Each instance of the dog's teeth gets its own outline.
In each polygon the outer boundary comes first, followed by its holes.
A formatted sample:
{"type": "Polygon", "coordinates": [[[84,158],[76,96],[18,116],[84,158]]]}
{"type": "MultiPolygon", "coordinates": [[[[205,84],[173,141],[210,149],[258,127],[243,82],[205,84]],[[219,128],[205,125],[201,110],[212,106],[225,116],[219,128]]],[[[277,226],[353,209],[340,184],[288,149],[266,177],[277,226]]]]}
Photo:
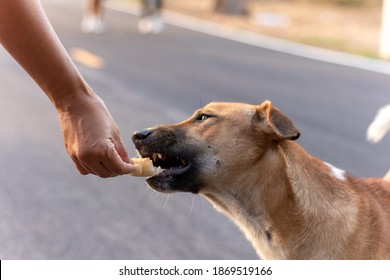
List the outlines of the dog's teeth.
{"type": "Polygon", "coordinates": [[[156,174],[159,174],[163,172],[165,170],[163,169],[159,166],[158,168],[157,166],[156,174]]]}
{"type": "Polygon", "coordinates": [[[153,156],[153,161],[157,161],[155,160],[159,159],[161,160],[163,157],[163,155],[159,153],[153,153],[152,158],[153,156]]]}

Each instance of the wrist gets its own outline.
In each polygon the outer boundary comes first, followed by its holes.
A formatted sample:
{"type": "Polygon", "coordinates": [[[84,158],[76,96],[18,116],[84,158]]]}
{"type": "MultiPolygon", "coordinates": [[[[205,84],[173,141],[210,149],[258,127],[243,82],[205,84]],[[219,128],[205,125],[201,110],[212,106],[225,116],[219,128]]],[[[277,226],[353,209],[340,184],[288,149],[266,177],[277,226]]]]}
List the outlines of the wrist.
{"type": "Polygon", "coordinates": [[[69,112],[74,110],[80,107],[82,107],[89,103],[93,102],[93,100],[100,99],[94,92],[90,86],[84,81],[80,81],[80,83],[73,85],[68,85],[58,90],[54,90],[52,94],[48,94],[51,101],[54,105],[58,113],[69,112]]]}

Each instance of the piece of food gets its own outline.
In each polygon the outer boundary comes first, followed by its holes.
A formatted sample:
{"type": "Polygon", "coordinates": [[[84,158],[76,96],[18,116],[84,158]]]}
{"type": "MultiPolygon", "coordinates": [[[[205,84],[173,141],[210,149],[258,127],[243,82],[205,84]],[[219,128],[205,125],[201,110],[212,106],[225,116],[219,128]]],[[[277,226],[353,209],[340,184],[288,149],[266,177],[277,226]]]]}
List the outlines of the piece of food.
{"type": "Polygon", "coordinates": [[[142,177],[146,177],[155,175],[156,169],[153,165],[153,161],[148,158],[132,158],[132,160],[136,169],[135,171],[130,173],[130,175],[135,176],[142,177]]]}

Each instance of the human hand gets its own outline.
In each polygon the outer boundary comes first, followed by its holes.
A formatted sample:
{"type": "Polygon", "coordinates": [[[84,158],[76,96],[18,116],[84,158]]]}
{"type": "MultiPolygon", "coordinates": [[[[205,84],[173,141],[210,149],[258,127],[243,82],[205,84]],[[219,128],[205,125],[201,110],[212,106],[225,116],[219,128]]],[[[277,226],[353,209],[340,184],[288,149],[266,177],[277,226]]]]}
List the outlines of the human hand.
{"type": "Polygon", "coordinates": [[[118,129],[111,115],[102,100],[97,95],[94,94],[85,96],[71,103],[66,110],[59,110],[58,113],[61,125],[65,146],[68,153],[72,159],[80,173],[84,175],[90,174],[94,174],[104,178],[127,174],[134,171],[135,168],[128,156],[126,149],[120,137],[118,129]]]}
{"type": "Polygon", "coordinates": [[[81,75],[54,31],[45,13],[39,0],[0,0],[0,42],[36,82],[49,98],[57,110],[61,124],[65,145],[68,152],[81,174],[95,174],[101,177],[109,177],[129,173],[135,170],[119,135],[118,129],[113,119],[102,100],[91,89],[81,75]]]}

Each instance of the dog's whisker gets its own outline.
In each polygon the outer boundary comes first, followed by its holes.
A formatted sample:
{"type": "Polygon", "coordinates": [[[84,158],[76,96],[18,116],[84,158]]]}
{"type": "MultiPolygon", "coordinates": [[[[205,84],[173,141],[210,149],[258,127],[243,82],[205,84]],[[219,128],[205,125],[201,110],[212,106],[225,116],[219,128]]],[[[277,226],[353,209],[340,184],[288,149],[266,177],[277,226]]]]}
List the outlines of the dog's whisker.
{"type": "Polygon", "coordinates": [[[189,213],[187,216],[187,219],[189,219],[192,213],[194,207],[195,195],[192,196],[192,201],[189,213]]]}
{"type": "Polygon", "coordinates": [[[151,188],[145,188],[147,189],[146,191],[148,194],[149,192],[152,197],[156,197],[162,194],[157,191],[151,188]]]}
{"type": "Polygon", "coordinates": [[[163,207],[166,207],[167,204],[170,196],[168,193],[166,196],[165,202],[163,203],[163,207]]]}

